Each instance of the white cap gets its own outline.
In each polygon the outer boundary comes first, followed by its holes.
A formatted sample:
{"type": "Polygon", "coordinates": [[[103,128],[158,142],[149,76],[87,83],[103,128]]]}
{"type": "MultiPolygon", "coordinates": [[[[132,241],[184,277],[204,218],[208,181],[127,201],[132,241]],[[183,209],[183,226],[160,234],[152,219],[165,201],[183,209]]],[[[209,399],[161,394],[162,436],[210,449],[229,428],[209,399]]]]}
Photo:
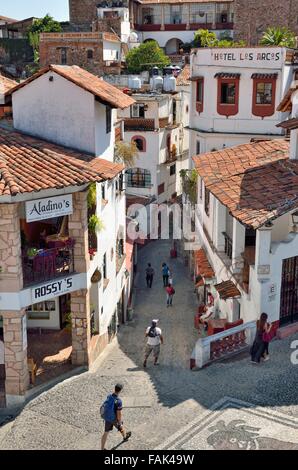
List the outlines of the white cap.
{"type": "Polygon", "coordinates": [[[156,320],[151,320],[153,321],[151,322],[156,324],[160,321],[158,319],[154,319],[156,320]]]}

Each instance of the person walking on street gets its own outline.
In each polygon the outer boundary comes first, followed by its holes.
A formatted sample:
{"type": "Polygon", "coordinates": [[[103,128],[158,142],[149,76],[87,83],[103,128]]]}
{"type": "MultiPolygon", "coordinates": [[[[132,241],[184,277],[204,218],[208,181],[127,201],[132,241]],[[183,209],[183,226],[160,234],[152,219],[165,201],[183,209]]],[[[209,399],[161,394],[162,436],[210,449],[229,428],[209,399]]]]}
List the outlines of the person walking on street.
{"type": "Polygon", "coordinates": [[[169,269],[166,263],[163,263],[162,268],[163,282],[163,286],[166,287],[168,286],[169,273],[169,269]]]}
{"type": "Polygon", "coordinates": [[[172,305],[173,301],[173,297],[175,294],[175,290],[171,284],[170,283],[166,289],[167,295],[167,307],[173,306],[172,305]]]}
{"type": "Polygon", "coordinates": [[[100,411],[105,423],[105,428],[104,433],[101,440],[101,449],[106,450],[105,446],[107,441],[108,435],[113,429],[114,427],[121,433],[123,438],[123,442],[127,442],[131,436],[132,432],[126,432],[126,431],[123,425],[122,416],[122,411],[123,407],[122,400],[118,397],[123,388],[123,384],[116,384],[114,393],[109,395],[101,407],[100,411]]]}
{"type": "Polygon", "coordinates": [[[148,263],[148,266],[146,270],[146,278],[147,286],[148,288],[152,288],[152,285],[155,272],[150,263],[148,263]]]}
{"type": "MultiPolygon", "coordinates": [[[[261,359],[266,353],[269,355],[268,345],[268,341],[264,341],[264,337],[266,337],[270,333],[271,329],[271,325],[267,321],[269,316],[265,313],[262,313],[257,323],[257,329],[255,339],[251,349],[251,362],[255,364],[259,364],[261,359]]],[[[264,356],[267,357],[269,356],[264,356]]]]}
{"type": "Polygon", "coordinates": [[[169,285],[173,286],[174,282],[173,284],[173,272],[169,270],[168,273],[169,274],[168,285],[169,285]]]}
{"type": "Polygon", "coordinates": [[[147,343],[145,353],[145,357],[143,365],[145,369],[147,366],[147,360],[153,351],[154,362],[155,367],[159,365],[158,361],[160,353],[160,347],[164,342],[161,329],[157,327],[159,320],[153,320],[151,327],[146,328],[145,336],[147,339],[147,343]]]}

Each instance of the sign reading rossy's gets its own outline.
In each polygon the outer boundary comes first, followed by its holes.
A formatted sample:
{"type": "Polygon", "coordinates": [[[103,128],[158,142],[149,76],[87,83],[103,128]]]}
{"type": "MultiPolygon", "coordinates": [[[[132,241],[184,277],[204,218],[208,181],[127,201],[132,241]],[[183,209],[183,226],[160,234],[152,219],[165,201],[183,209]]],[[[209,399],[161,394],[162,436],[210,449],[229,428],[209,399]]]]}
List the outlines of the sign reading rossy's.
{"type": "Polygon", "coordinates": [[[26,220],[28,223],[42,220],[49,219],[72,214],[73,212],[73,206],[72,195],[64,195],[66,196],[61,196],[43,199],[31,201],[26,201],[26,220]]]}

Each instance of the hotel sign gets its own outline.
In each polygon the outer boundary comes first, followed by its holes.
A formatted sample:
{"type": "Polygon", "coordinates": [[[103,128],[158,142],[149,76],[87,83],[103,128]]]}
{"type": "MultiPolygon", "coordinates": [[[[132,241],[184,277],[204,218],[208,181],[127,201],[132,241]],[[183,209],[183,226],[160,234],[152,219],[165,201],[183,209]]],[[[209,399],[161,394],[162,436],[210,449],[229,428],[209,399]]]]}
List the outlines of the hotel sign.
{"type": "Polygon", "coordinates": [[[282,48],[277,47],[275,48],[261,48],[237,48],[221,49],[217,48],[213,49],[209,49],[205,51],[200,49],[198,55],[199,58],[198,65],[210,65],[244,67],[253,68],[257,67],[272,68],[276,69],[280,68],[285,60],[285,54],[282,48]]]}
{"type": "Polygon", "coordinates": [[[53,281],[49,281],[49,282],[39,286],[37,286],[31,289],[31,296],[32,304],[42,301],[46,301],[65,294],[71,292],[73,289],[74,282],[72,277],[68,277],[53,281]]]}
{"type": "Polygon", "coordinates": [[[66,196],[61,196],[43,199],[31,201],[26,201],[26,220],[28,223],[37,221],[59,217],[72,214],[73,212],[73,206],[72,195],[64,195],[66,196]]]}

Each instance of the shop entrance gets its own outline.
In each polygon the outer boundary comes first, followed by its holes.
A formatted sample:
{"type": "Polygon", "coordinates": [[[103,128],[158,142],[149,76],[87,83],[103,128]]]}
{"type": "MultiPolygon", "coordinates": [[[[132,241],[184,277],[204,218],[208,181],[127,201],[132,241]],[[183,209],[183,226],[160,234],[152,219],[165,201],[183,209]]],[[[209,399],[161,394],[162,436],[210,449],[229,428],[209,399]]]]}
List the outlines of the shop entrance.
{"type": "Polygon", "coordinates": [[[280,309],[280,323],[281,325],[298,321],[298,257],[294,257],[283,260],[282,273],[281,286],[280,309]]]}

